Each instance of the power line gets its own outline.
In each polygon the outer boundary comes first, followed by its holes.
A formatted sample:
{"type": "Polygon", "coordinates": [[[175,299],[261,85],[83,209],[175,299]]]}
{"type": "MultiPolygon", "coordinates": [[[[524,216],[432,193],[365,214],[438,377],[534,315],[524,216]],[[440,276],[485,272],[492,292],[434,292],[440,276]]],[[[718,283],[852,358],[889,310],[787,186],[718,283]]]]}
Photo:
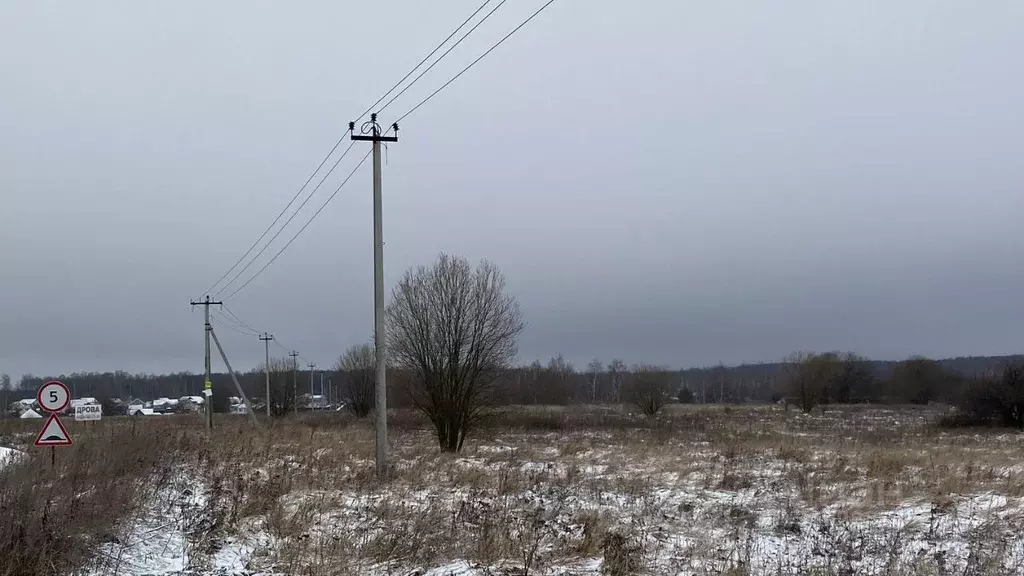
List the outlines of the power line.
{"type": "Polygon", "coordinates": [[[207,294],[212,290],[238,266],[266,236],[273,228],[294,202],[302,193],[315,176],[323,167],[340,145],[344,139],[344,134],[334,145],[315,170],[310,175],[304,183],[291,199],[267,228],[238,260],[214,283],[206,290],[202,293],[207,294]]]}
{"type": "Polygon", "coordinates": [[[230,323],[228,317],[221,314],[219,318],[213,318],[217,323],[226,328],[234,332],[243,336],[249,337],[259,335],[250,332],[241,330],[237,326],[230,323]]]}
{"type": "Polygon", "coordinates": [[[463,36],[451,46],[436,60],[407,85],[397,94],[393,97],[377,111],[379,113],[383,111],[398,98],[400,97],[419,80],[465,40],[496,11],[508,0],[502,0],[493,8],[463,36]]]}
{"type": "MultiPolygon", "coordinates": [[[[220,325],[236,333],[246,337],[258,336],[261,340],[266,336],[264,332],[255,331],[247,324],[238,320],[241,324],[234,323],[231,318],[215,309],[211,311],[221,317],[216,319],[220,325]],[[252,332],[242,330],[253,330],[252,332]]],[[[287,352],[293,350],[281,344],[278,337],[274,336],[269,340],[287,352]]],[[[296,357],[306,363],[310,363],[310,360],[296,352],[296,357]]],[[[229,310],[230,315],[235,314],[229,310]]]]}
{"type": "Polygon", "coordinates": [[[353,142],[335,162],[331,168],[324,176],[317,185],[306,197],[299,206],[282,226],[250,261],[232,277],[232,279],[216,292],[218,296],[225,291],[267,250],[286,228],[319,189],[325,181],[333,172],[344,158],[348,155],[355,143],[353,142]]]}
{"type": "Polygon", "coordinates": [[[246,323],[239,317],[226,305],[222,305],[222,309],[228,312],[228,314],[236,320],[240,325],[257,334],[262,332],[254,328],[246,323]]]}
{"type": "MultiPolygon", "coordinates": [[[[209,293],[234,271],[256,248],[286,213],[339,147],[346,135],[342,135],[299,189],[269,225],[256,240],[230,268],[209,287],[202,293],[209,293]]],[[[466,19],[391,88],[361,114],[356,120],[360,120],[376,106],[391,94],[461,30],[493,0],[486,0],[475,9],[466,19]]],[[[385,108],[427,72],[465,39],[507,0],[503,0],[493,9],[465,35],[452,46],[428,68],[386,104],[385,108]]],[[[223,292],[241,274],[239,273],[217,293],[223,292]]],[[[268,244],[273,243],[273,238],[268,244]]],[[[258,254],[253,260],[258,259],[258,254]]],[[[287,221],[283,228],[287,226],[287,221]]]]}
{"type": "MultiPolygon", "coordinates": [[[[234,264],[203,293],[209,293],[234,271],[256,248],[286,213],[339,147],[346,136],[342,135],[303,184],[286,205],[256,240],[234,264]]],[[[389,90],[379,98],[358,117],[357,121],[361,119],[382,101],[390,95],[447,43],[493,0],[485,0],[454,30],[389,90]]],[[[502,0],[498,5],[487,14],[468,32],[452,46],[428,68],[386,104],[385,108],[401,95],[435,65],[471,34],[476,28],[490,17],[506,0],[502,0]]],[[[226,290],[266,249],[288,224],[290,218],[256,256],[224,286],[219,290],[218,294],[226,290]]],[[[336,166],[337,162],[325,176],[329,176],[336,166]]],[[[301,206],[295,212],[301,210],[301,206]]]]}
{"type": "Polygon", "coordinates": [[[251,332],[253,334],[258,334],[259,332],[244,324],[227,316],[220,310],[214,309],[212,314],[219,315],[219,321],[226,326],[234,328],[236,332],[243,333],[251,332]]]}
{"type": "Polygon", "coordinates": [[[355,173],[365,162],[371,152],[368,152],[331,195],[289,241],[260,269],[244,283],[228,295],[225,299],[229,299],[243,289],[271,265],[303,232],[331,201],[352,177],[355,173]]]}
{"type": "Polygon", "coordinates": [[[410,115],[455,81],[471,68],[531,21],[542,12],[555,2],[555,0],[549,0],[528,18],[490,48],[479,57],[468,65],[452,78],[399,118],[396,122],[400,122],[410,115]]]}
{"type": "Polygon", "coordinates": [[[354,120],[357,122],[363,118],[395,90],[418,69],[425,63],[452,38],[464,27],[485,7],[493,0],[485,0],[482,4],[424,58],[390,89],[354,120]]]}
{"type": "Polygon", "coordinates": [[[305,362],[309,362],[309,360],[303,356],[293,349],[286,346],[280,343],[275,336],[274,344],[279,347],[286,352],[290,353],[294,351],[297,357],[301,359],[305,362]]]}
{"type": "Polygon", "coordinates": [[[219,316],[219,321],[227,326],[234,327],[237,332],[239,330],[244,331],[248,331],[239,324],[216,309],[212,311],[212,315],[219,316]]]}

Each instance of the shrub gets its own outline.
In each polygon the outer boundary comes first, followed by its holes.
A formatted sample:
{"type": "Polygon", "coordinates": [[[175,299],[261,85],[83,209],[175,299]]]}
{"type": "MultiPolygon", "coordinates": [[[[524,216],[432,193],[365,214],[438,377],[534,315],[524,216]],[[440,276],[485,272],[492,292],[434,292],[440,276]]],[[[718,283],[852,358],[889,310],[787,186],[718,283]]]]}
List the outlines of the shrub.
{"type": "Polygon", "coordinates": [[[695,399],[695,395],[692,391],[685,387],[679,391],[678,396],[678,402],[685,404],[690,404],[694,403],[695,399]]]}
{"type": "Polygon", "coordinates": [[[602,573],[608,576],[624,576],[638,573],[642,562],[642,549],[635,539],[627,535],[617,532],[608,532],[605,536],[602,543],[603,555],[602,573]]]}
{"type": "Polygon", "coordinates": [[[786,395],[786,404],[795,403],[806,413],[819,404],[828,402],[828,392],[841,372],[842,366],[837,353],[830,353],[818,354],[797,352],[786,358],[782,364],[783,376],[781,384],[786,395]]]}
{"type": "Polygon", "coordinates": [[[633,404],[638,407],[643,414],[649,417],[655,416],[668,402],[670,398],[670,373],[664,368],[652,366],[639,366],[634,368],[628,383],[628,396],[633,404]]]}
{"type": "Polygon", "coordinates": [[[922,357],[916,356],[899,363],[894,367],[890,385],[895,392],[907,401],[914,404],[927,404],[933,401],[944,399],[944,392],[950,389],[955,382],[955,376],[946,370],[936,361],[922,357]]]}
{"type": "Polygon", "coordinates": [[[940,420],[940,426],[953,427],[983,425],[1024,429],[1024,364],[1007,364],[999,375],[980,378],[968,382],[963,391],[958,405],[959,411],[940,420]]]}

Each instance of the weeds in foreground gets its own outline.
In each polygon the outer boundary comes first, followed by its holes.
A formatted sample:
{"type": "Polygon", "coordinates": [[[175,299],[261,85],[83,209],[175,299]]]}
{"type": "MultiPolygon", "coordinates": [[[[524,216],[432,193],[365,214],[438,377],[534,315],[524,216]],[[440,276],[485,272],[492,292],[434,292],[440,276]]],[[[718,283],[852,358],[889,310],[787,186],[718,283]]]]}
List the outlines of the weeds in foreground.
{"type": "Polygon", "coordinates": [[[51,466],[51,450],[29,447],[24,455],[0,471],[0,571],[1,576],[65,575],[95,561],[100,544],[118,541],[120,521],[147,505],[175,475],[183,460],[196,461],[203,451],[195,431],[166,425],[156,434],[152,429],[143,433],[126,424],[72,428],[73,446],[58,448],[51,466]]]}
{"type": "MultiPolygon", "coordinates": [[[[97,438],[78,444],[80,463],[70,455],[58,477],[31,490],[23,481],[49,464],[37,456],[2,475],[20,478],[17,489],[34,499],[20,514],[70,514],[70,501],[47,504],[47,491],[85,494],[76,506],[90,521],[70,526],[78,536],[64,538],[66,567],[78,566],[106,540],[120,538],[118,530],[185,467],[203,483],[208,499],[189,519],[191,555],[212,554],[223,541],[253,530],[265,536],[249,558],[250,569],[315,576],[406,572],[461,560],[496,574],[591,573],[807,574],[908,573],[915,562],[930,574],[1010,574],[1020,568],[1021,538],[1011,530],[1024,519],[1011,508],[963,512],[973,496],[991,493],[1018,499],[1024,489],[1015,442],[938,432],[919,411],[830,409],[808,417],[760,407],[723,409],[669,406],[656,420],[603,409],[590,413],[578,408],[511,411],[506,422],[494,417],[461,455],[439,454],[429,432],[416,428],[414,416],[396,416],[405,423],[392,434],[395,469],[383,483],[374,477],[372,428],[347,416],[319,415],[277,422],[267,435],[252,434],[244,419],[224,420],[214,442],[172,422],[133,435],[128,427],[106,429],[97,438]],[[123,495],[106,511],[86,496],[92,491],[123,495]],[[923,501],[929,510],[922,517],[906,512],[923,501]],[[897,508],[909,516],[886,515],[897,508]]],[[[22,571],[0,571],[0,576],[51,573],[24,561],[22,571]]],[[[46,531],[37,526],[34,538],[44,547],[46,531]]]]}

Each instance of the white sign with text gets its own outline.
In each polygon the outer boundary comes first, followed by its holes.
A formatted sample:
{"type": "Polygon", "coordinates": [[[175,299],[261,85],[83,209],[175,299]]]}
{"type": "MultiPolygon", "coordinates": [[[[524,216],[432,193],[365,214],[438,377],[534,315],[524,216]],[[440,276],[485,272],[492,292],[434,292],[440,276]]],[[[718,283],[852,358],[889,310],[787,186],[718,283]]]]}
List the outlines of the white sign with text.
{"type": "Polygon", "coordinates": [[[75,421],[92,421],[101,420],[102,416],[102,406],[97,404],[98,405],[83,405],[75,407],[75,421]]]}

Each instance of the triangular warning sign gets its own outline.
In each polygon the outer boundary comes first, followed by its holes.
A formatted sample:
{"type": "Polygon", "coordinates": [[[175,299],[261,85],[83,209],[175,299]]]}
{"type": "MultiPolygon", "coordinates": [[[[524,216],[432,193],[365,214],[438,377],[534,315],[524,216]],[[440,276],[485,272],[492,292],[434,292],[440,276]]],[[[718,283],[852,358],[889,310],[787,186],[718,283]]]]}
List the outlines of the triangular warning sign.
{"type": "Polygon", "coordinates": [[[64,446],[72,444],[70,436],[60,420],[55,413],[52,413],[35,441],[35,446],[64,446]]]}

